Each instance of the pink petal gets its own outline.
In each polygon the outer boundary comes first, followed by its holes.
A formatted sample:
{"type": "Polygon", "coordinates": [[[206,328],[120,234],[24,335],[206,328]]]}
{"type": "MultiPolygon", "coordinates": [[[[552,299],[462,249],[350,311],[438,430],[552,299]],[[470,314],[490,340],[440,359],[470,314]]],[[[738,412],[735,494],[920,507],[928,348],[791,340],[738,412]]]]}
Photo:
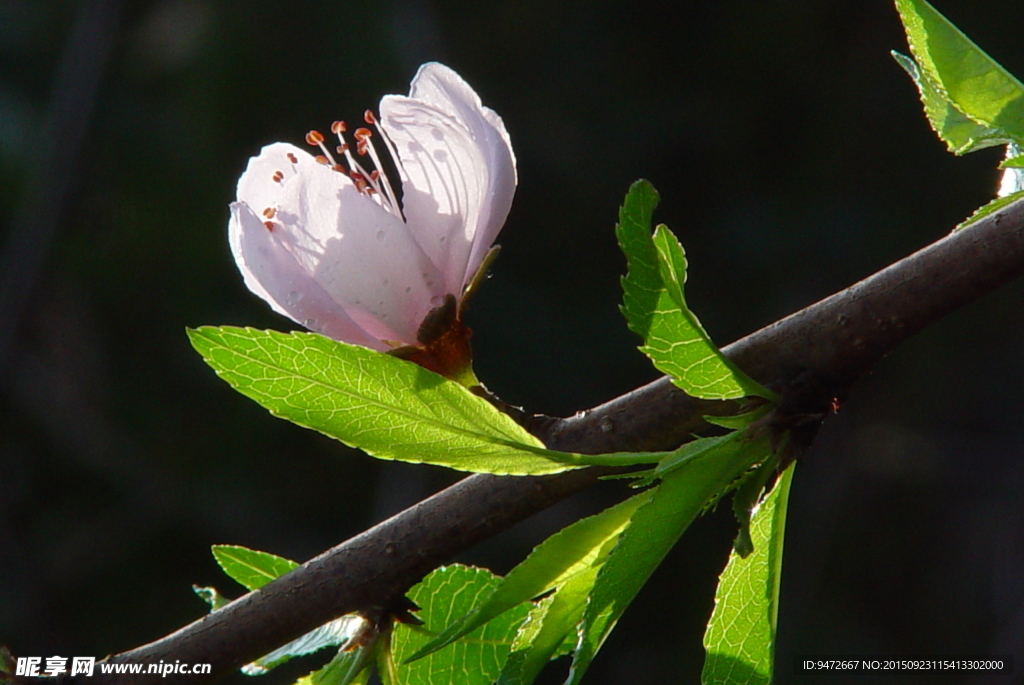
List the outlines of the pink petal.
{"type": "MultiPolygon", "coordinates": [[[[415,344],[418,326],[445,293],[443,278],[412,236],[407,225],[358,190],[347,176],[316,162],[310,154],[287,144],[268,145],[249,165],[238,186],[238,201],[253,209],[249,213],[273,239],[269,241],[288,254],[298,269],[307,276],[303,289],[294,290],[322,305],[320,292],[327,296],[346,317],[335,327],[348,332],[352,323],[379,342],[369,346],[381,349],[381,341],[415,344]],[[262,225],[263,209],[270,209],[273,231],[262,225]]],[[[279,256],[275,254],[274,268],[247,276],[246,284],[279,310],[301,322],[281,299],[285,289],[278,280],[296,283],[296,273],[281,268],[279,256]]],[[[258,243],[251,220],[242,211],[237,226],[243,260],[238,260],[244,274],[245,240],[258,243]]],[[[366,343],[322,330],[325,334],[359,344],[366,343]]],[[[232,235],[236,234],[236,221],[232,221],[232,235]]]]}
{"type": "Polygon", "coordinates": [[[236,202],[231,205],[231,220],[229,226],[229,234],[232,251],[247,286],[253,292],[269,303],[274,310],[314,331],[333,338],[383,351],[389,347],[354,322],[340,305],[331,298],[264,224],[247,204],[236,202]]]}
{"type": "Polygon", "coordinates": [[[382,128],[395,145],[403,170],[403,208],[409,225],[425,251],[444,276],[445,290],[458,296],[479,267],[507,217],[517,181],[514,157],[509,137],[499,116],[482,105],[476,93],[454,71],[440,64],[430,63],[421,67],[413,81],[410,96],[386,96],[381,103],[382,128]]]}

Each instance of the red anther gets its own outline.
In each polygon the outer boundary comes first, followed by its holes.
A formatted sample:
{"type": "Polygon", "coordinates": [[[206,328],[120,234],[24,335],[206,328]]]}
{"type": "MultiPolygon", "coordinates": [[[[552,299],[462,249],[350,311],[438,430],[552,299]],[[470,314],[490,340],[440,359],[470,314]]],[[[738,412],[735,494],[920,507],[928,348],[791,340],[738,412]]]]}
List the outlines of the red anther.
{"type": "Polygon", "coordinates": [[[283,172],[279,171],[275,171],[272,177],[272,181],[280,183],[283,179],[283,172]]]}
{"type": "Polygon", "coordinates": [[[294,153],[289,152],[286,156],[287,156],[288,160],[293,164],[297,164],[298,160],[294,153]]]}
{"type": "Polygon", "coordinates": [[[312,130],[307,133],[305,139],[308,144],[312,146],[316,146],[320,144],[324,141],[324,136],[316,130],[312,130]]]}
{"type": "Polygon", "coordinates": [[[340,173],[345,174],[346,172],[344,168],[341,164],[336,164],[331,168],[335,171],[340,173]]]}
{"type": "Polygon", "coordinates": [[[374,181],[378,180],[380,176],[380,172],[377,170],[372,170],[369,175],[371,180],[375,180],[374,181]]]}
{"type": "Polygon", "coordinates": [[[362,127],[357,129],[354,133],[354,137],[357,141],[361,141],[365,139],[369,139],[372,135],[372,130],[362,127]]]}
{"type": "Polygon", "coordinates": [[[343,133],[347,131],[347,127],[344,121],[334,121],[331,126],[331,132],[337,135],[343,133]]]}
{"type": "Polygon", "coordinates": [[[275,217],[276,213],[276,209],[269,207],[264,209],[262,213],[266,218],[271,219],[275,217]]]}
{"type": "Polygon", "coordinates": [[[264,224],[268,231],[273,231],[274,229],[274,223],[270,221],[265,221],[264,224]]]}
{"type": "Polygon", "coordinates": [[[365,176],[357,172],[354,171],[349,174],[349,176],[354,183],[359,193],[365,192],[369,185],[366,180],[365,176]]]}
{"type": "Polygon", "coordinates": [[[365,140],[357,142],[357,153],[360,155],[367,155],[368,144],[365,140]]]}
{"type": "Polygon", "coordinates": [[[364,114],[364,121],[368,124],[375,125],[377,122],[376,118],[374,114],[371,110],[366,110],[364,114]]]}
{"type": "Polygon", "coordinates": [[[315,161],[320,164],[325,165],[329,165],[330,161],[325,156],[321,155],[317,155],[315,158],[315,161]]]}
{"type": "Polygon", "coordinates": [[[347,143],[340,144],[342,145],[337,146],[336,151],[339,154],[344,154],[349,148],[349,147],[347,143]]]}

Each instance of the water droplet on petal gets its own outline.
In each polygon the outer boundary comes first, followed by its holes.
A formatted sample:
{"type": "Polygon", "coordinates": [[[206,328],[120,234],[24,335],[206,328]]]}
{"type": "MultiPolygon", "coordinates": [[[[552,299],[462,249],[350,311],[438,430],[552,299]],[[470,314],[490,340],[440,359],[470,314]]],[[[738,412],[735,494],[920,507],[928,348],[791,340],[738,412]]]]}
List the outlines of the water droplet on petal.
{"type": "Polygon", "coordinates": [[[411,286],[407,286],[405,289],[405,293],[410,293],[411,291],[411,286]]]}
{"type": "Polygon", "coordinates": [[[318,322],[314,319],[306,319],[303,325],[308,328],[311,329],[315,328],[318,322]]]}
{"type": "Polygon", "coordinates": [[[297,291],[290,291],[286,297],[286,301],[291,304],[296,304],[301,302],[304,296],[304,293],[297,291]]]}
{"type": "Polygon", "coordinates": [[[443,235],[439,237],[439,243],[445,243],[446,241],[447,236],[443,235]]]}
{"type": "Polygon", "coordinates": [[[376,234],[376,239],[379,241],[383,241],[385,237],[385,231],[381,230],[379,230],[376,234]]]}
{"type": "Polygon", "coordinates": [[[444,300],[441,296],[433,296],[430,301],[431,307],[438,307],[443,304],[444,300]]]}

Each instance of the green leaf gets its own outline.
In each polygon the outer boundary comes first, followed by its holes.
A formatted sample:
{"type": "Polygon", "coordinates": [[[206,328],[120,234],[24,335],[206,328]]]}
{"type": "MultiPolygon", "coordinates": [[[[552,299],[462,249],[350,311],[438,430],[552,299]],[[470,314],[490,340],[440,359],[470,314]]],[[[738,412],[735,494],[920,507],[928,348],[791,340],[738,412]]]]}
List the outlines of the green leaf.
{"type": "Polygon", "coordinates": [[[766,483],[777,470],[780,462],[778,455],[790,438],[789,433],[784,433],[781,441],[773,442],[775,449],[758,465],[743,475],[733,489],[733,511],[739,525],[739,530],[734,545],[735,552],[742,558],[747,558],[754,548],[751,532],[751,518],[758,509],[766,483]]]}
{"type": "Polygon", "coordinates": [[[652,351],[657,349],[667,367],[677,369],[670,373],[677,385],[689,394],[706,399],[728,399],[746,396],[758,396],[772,399],[774,395],[735,366],[714,344],[696,317],[686,306],[683,288],[686,278],[687,263],[682,246],[666,226],[659,224],[652,239],[659,256],[659,270],[663,285],[676,308],[676,314],[665,313],[679,325],[676,335],[671,335],[671,327],[665,326],[669,336],[665,338],[648,337],[647,345],[652,351]]]}
{"type": "Polygon", "coordinates": [[[999,130],[976,123],[957,108],[927,74],[923,73],[913,59],[894,51],[891,54],[917,85],[928,121],[941,140],[946,143],[949,150],[955,154],[961,155],[988,147],[1007,143],[1012,140],[999,130]]]}
{"type": "Polygon", "coordinates": [[[510,609],[535,598],[602,564],[615,541],[627,526],[636,510],[650,499],[650,493],[646,492],[635,496],[596,515],[582,519],[551,536],[535,548],[527,558],[496,583],[491,593],[469,612],[452,623],[409,658],[414,660],[443,647],[510,609]]]}
{"type": "Polygon", "coordinates": [[[214,587],[205,587],[193,585],[193,591],[210,606],[210,612],[215,611],[230,603],[230,599],[223,597],[214,587]]]}
{"type": "Polygon", "coordinates": [[[746,428],[759,419],[765,416],[775,408],[772,404],[766,404],[752,410],[736,415],[719,416],[711,415],[702,417],[707,423],[732,430],[741,430],[746,428]]]}
{"type": "Polygon", "coordinates": [[[960,230],[978,221],[983,218],[995,213],[1013,203],[1024,198],[1024,190],[1001,197],[998,197],[980,208],[956,227],[956,230],[960,230]]]}
{"type": "Polygon", "coordinates": [[[719,450],[707,450],[666,474],[648,502],[637,510],[599,574],[580,627],[580,637],[567,685],[577,685],[615,624],[644,583],[685,530],[710,501],[726,490],[735,479],[754,463],[760,461],[768,450],[767,439],[725,441],[719,450]]]}
{"type": "Polygon", "coordinates": [[[553,459],[571,460],[573,456],[544,449],[542,443],[505,415],[461,385],[395,357],[309,333],[284,333],[227,327],[206,327],[188,331],[192,344],[225,381],[276,415],[323,433],[380,458],[446,466],[453,469],[507,475],[534,475],[555,473],[576,467],[553,459]]]}
{"type": "Polygon", "coordinates": [[[581,620],[601,565],[595,565],[569,578],[551,595],[538,602],[520,628],[509,657],[498,681],[502,685],[528,685],[533,682],[547,663],[552,659],[572,652],[576,642],[576,627],[581,620]]]}
{"type": "Polygon", "coordinates": [[[417,616],[425,622],[421,629],[399,624],[394,627],[391,643],[396,685],[449,685],[453,683],[468,685],[488,685],[498,678],[511,650],[518,628],[531,608],[529,604],[523,604],[495,618],[447,647],[410,664],[404,663],[428,641],[430,633],[440,632],[454,620],[471,612],[492,593],[500,579],[484,569],[454,565],[439,568],[410,590],[408,597],[422,608],[417,616]]]}
{"type": "Polygon", "coordinates": [[[1000,169],[1015,168],[1024,168],[1024,154],[1018,154],[1004,160],[999,166],[1000,169]]]}
{"type": "Polygon", "coordinates": [[[733,552],[721,577],[716,595],[716,604],[705,635],[704,643],[707,653],[702,675],[702,685],[770,685],[772,678],[787,503],[794,469],[792,464],[779,478],[774,488],[765,499],[754,517],[751,528],[755,551],[745,559],[733,552]]]}
{"type": "Polygon", "coordinates": [[[930,80],[937,92],[963,114],[978,124],[996,130],[1017,141],[1024,141],[1024,85],[992,59],[962,32],[924,0],[896,0],[896,4],[905,28],[912,54],[925,77],[930,80]]]}
{"type": "Polygon", "coordinates": [[[648,484],[700,458],[711,458],[723,451],[730,453],[741,448],[744,444],[743,434],[737,430],[724,435],[698,438],[684,444],[671,455],[663,460],[641,480],[635,485],[639,487],[648,484]]]}
{"type": "Polygon", "coordinates": [[[772,394],[737,369],[714,345],[696,317],[686,306],[683,289],[686,277],[686,261],[681,246],[666,227],[660,225],[652,238],[650,230],[652,213],[658,202],[657,192],[646,180],[632,184],[620,212],[616,235],[628,262],[628,273],[622,280],[624,294],[622,309],[630,329],[642,337],[645,343],[641,348],[659,370],[669,375],[675,384],[692,396],[707,399],[734,399],[749,395],[773,398],[772,394]]]}
{"type": "Polygon", "coordinates": [[[755,549],[751,526],[752,517],[758,508],[764,488],[768,480],[777,468],[779,463],[778,458],[773,455],[758,466],[745,474],[733,490],[733,511],[739,525],[739,529],[734,545],[735,553],[741,558],[747,558],[755,549]]]}
{"type": "Polygon", "coordinates": [[[271,554],[240,546],[226,545],[213,545],[212,550],[214,557],[226,574],[250,591],[255,590],[299,566],[296,562],[271,554]]]}
{"type": "Polygon", "coordinates": [[[364,624],[364,619],[356,614],[349,614],[329,622],[317,628],[248,664],[241,669],[244,674],[252,676],[262,675],[295,657],[313,653],[322,649],[346,644],[364,624]]]}
{"type": "Polygon", "coordinates": [[[358,685],[367,682],[370,675],[374,646],[361,647],[348,651],[340,650],[330,662],[322,668],[313,672],[297,681],[295,685],[358,685]]]}

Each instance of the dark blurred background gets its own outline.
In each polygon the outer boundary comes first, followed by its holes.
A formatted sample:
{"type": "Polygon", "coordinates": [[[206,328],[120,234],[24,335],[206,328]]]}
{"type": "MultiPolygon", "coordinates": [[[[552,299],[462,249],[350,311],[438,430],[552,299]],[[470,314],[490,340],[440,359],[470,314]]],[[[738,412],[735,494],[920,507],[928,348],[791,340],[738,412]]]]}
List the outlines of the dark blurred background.
{"type": "MultiPolygon", "coordinates": [[[[248,158],[272,140],[300,143],[307,130],[358,117],[387,93],[404,93],[419,63],[438,59],[457,69],[504,119],[518,156],[520,187],[500,243],[504,249],[471,313],[478,375],[503,398],[538,412],[566,415],[611,398],[655,377],[617,311],[624,263],[612,236],[617,207],[632,180],[648,177],[663,195],[656,217],[676,231],[691,257],[688,299],[716,340],[725,344],[843,287],[941,236],[995,192],[1000,149],[954,158],[927,128],[913,85],[888,54],[906,47],[895,10],[886,0],[739,0],[727,3],[601,2],[229,2],[225,0],[4,0],[0,5],[0,460],[0,642],[21,656],[106,655],[158,638],[205,613],[190,584],[215,585],[230,596],[242,593],[211,560],[209,545],[234,542],[303,561],[447,484],[452,474],[430,467],[383,464],[271,416],[218,380],[187,344],[184,327],[211,323],[294,329],[245,289],[226,246],[227,205],[248,158]]],[[[1015,283],[940,322],[903,346],[860,384],[800,466],[791,503],[778,645],[779,683],[874,682],[866,677],[800,677],[789,669],[794,654],[913,655],[1014,654],[1024,674],[1024,316],[1024,283],[1015,283]]],[[[702,632],[734,531],[725,508],[695,525],[622,620],[588,677],[590,683],[696,683],[702,632]]],[[[1024,76],[1024,2],[939,0],[936,5],[1012,72],[1024,76]]],[[[621,485],[609,485],[545,513],[460,559],[506,571],[546,534],[622,495],[621,485]]],[[[962,674],[880,682],[1007,682],[962,674]]],[[[282,684],[316,664],[309,660],[263,681],[282,684]]],[[[554,665],[550,682],[560,682],[565,662],[554,665]]]]}

